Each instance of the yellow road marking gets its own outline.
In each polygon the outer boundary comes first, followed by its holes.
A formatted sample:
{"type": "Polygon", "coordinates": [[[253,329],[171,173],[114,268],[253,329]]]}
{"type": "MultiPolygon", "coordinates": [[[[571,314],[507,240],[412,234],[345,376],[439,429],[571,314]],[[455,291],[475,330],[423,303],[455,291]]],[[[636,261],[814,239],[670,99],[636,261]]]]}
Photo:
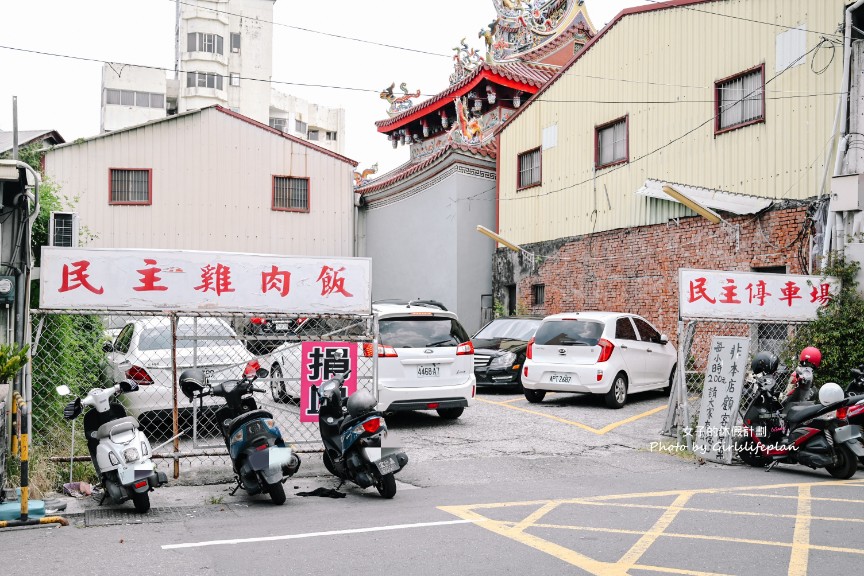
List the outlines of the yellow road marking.
{"type": "Polygon", "coordinates": [[[570,420],[535,410],[530,409],[517,406],[513,406],[509,403],[520,399],[498,402],[477,398],[475,399],[481,402],[527,413],[536,415],[562,423],[577,427],[586,431],[599,435],[603,435],[618,427],[655,414],[666,409],[665,405],[648,410],[644,412],[610,424],[599,429],[576,421],[570,420]]]}
{"type": "Polygon", "coordinates": [[[519,401],[526,401],[525,398],[515,398],[509,400],[498,402],[486,401],[486,402],[498,404],[507,404],[519,401]]]}
{"type": "Polygon", "coordinates": [[[789,575],[806,575],[810,550],[864,555],[863,549],[814,545],[810,543],[810,525],[813,520],[848,522],[864,522],[861,518],[812,517],[812,500],[855,502],[861,501],[812,497],[811,489],[815,487],[846,486],[864,487],[860,480],[834,480],[766,485],[688,490],[671,490],[637,493],[606,495],[582,498],[542,500],[438,507],[443,511],[473,522],[479,526],[553,556],[593,574],[625,574],[632,570],[640,570],[705,576],[710,573],[637,564],[638,559],[661,537],[782,547],[790,549],[789,575]],[[680,512],[710,513],[795,519],[795,527],[792,542],[783,542],[697,534],[672,533],[665,531],[680,512]],[[557,507],[565,504],[640,508],[662,510],[661,516],[648,531],[538,523],[538,520],[557,507]],[[618,562],[602,562],[525,532],[528,528],[544,528],[635,535],[641,537],[618,562]],[[685,507],[687,503],[695,494],[724,494],[787,498],[796,498],[798,503],[797,514],[778,514],[685,507]],[[533,511],[520,522],[496,521],[483,516],[475,510],[507,508],[518,506],[534,507],[533,511]],[[639,504],[619,501],[675,495],[675,500],[668,505],[639,504]],[[755,494],[740,491],[774,490],[793,487],[798,489],[798,496],[755,494]]]}
{"type": "MultiPolygon", "coordinates": [[[[800,496],[786,495],[756,494],[746,493],[739,493],[735,495],[751,497],[785,499],[789,499],[798,500],[800,496]]],[[[807,499],[814,501],[823,501],[830,502],[849,503],[864,504],[864,500],[844,499],[839,498],[817,497],[810,497],[807,499]]]]}
{"type": "Polygon", "coordinates": [[[672,522],[693,494],[692,492],[682,492],[666,510],[648,532],[645,532],[642,536],[618,562],[629,568],[633,566],[655,542],[672,522]]]}
{"type": "Polygon", "coordinates": [[[797,511],[798,517],[795,523],[791,555],[788,572],[788,576],[806,576],[809,557],[810,531],[811,497],[811,486],[799,486],[798,493],[797,511]]]}

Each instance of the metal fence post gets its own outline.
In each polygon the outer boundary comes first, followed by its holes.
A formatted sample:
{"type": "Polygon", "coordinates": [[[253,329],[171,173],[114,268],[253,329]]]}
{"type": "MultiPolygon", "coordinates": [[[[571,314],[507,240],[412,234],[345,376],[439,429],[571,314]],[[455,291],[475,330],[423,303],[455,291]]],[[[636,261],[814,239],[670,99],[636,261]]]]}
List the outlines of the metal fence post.
{"type": "Polygon", "coordinates": [[[171,350],[172,366],[172,395],[173,407],[172,411],[173,439],[173,450],[175,455],[173,469],[173,479],[179,479],[179,460],[177,456],[179,452],[179,426],[178,403],[178,385],[177,362],[177,314],[171,314],[171,322],[172,344],[171,350]]]}

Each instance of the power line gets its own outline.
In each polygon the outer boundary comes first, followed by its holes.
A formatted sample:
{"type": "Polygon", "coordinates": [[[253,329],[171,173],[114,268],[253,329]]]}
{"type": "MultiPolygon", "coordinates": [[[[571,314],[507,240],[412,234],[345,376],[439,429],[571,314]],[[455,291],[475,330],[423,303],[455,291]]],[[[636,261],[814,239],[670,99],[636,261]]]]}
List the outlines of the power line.
{"type": "MultiPolygon", "coordinates": [[[[360,43],[421,54],[439,57],[450,58],[448,55],[395,45],[387,44],[359,38],[327,32],[312,29],[303,27],[290,25],[278,22],[255,18],[256,21],[272,24],[272,25],[319,35],[360,43]]],[[[246,15],[240,14],[178,0],[167,0],[173,4],[177,3],[191,7],[206,10],[217,13],[244,18],[250,18],[246,15]]]]}
{"type": "MultiPolygon", "coordinates": [[[[798,27],[781,24],[774,22],[762,21],[729,14],[724,14],[698,8],[692,6],[688,6],[676,5],[669,8],[677,8],[689,10],[695,12],[722,17],[735,20],[781,28],[788,30],[800,30],[798,27]]],[[[809,34],[815,34],[821,36],[842,39],[843,35],[836,32],[829,33],[817,31],[805,30],[801,30],[809,34]]],[[[667,2],[670,0],[642,0],[646,2],[659,5],[667,2]]]]}

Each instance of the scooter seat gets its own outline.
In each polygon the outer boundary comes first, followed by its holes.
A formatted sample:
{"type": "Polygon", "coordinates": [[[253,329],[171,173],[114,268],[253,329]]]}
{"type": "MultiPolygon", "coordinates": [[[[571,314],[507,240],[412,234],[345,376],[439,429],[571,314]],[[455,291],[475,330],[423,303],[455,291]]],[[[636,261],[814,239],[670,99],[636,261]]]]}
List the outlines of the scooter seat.
{"type": "Polygon", "coordinates": [[[820,404],[812,404],[810,405],[798,405],[790,407],[786,413],[786,418],[789,423],[796,423],[803,422],[817,416],[824,406],[820,404]]]}
{"type": "Polygon", "coordinates": [[[112,431],[116,433],[137,429],[140,426],[138,421],[135,417],[129,416],[110,421],[100,426],[97,431],[96,436],[97,439],[102,439],[109,438],[112,431]]]}
{"type": "Polygon", "coordinates": [[[247,422],[258,419],[273,419],[273,415],[269,411],[263,410],[252,410],[254,411],[247,412],[231,420],[227,427],[229,436],[235,432],[239,427],[247,422]]]}

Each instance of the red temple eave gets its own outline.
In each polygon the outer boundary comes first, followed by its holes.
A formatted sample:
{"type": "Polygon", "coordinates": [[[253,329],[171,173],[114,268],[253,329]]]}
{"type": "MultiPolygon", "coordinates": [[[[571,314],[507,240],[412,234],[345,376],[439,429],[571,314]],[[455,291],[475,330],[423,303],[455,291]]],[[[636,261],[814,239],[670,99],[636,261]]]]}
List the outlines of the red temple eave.
{"type": "Polygon", "coordinates": [[[554,75],[554,71],[544,71],[543,76],[547,76],[543,81],[515,78],[509,78],[494,71],[484,66],[479,73],[462,86],[457,85],[435,96],[429,100],[412,108],[393,118],[376,122],[377,129],[381,133],[391,132],[425,116],[445,106],[452,104],[453,99],[464,96],[479,85],[484,79],[496,85],[533,94],[539,90],[546,81],[554,75]]]}

